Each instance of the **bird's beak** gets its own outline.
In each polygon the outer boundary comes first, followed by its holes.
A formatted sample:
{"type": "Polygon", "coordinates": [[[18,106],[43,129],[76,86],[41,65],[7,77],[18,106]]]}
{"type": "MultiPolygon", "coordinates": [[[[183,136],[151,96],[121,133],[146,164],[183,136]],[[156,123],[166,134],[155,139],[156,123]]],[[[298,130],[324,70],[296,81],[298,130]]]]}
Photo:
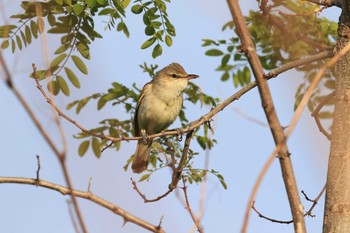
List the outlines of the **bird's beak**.
{"type": "Polygon", "coordinates": [[[190,79],[194,79],[200,77],[198,75],[194,74],[189,74],[185,77],[190,80],[190,79]]]}

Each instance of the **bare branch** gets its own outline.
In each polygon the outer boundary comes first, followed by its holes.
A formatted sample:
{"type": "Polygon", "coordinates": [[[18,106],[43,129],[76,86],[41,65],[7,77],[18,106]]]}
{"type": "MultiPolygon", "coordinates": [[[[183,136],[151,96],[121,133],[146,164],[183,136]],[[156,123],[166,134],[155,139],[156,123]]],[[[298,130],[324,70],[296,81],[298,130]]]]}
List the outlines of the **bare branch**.
{"type": "MultiPolygon", "coordinates": [[[[331,67],[343,56],[350,50],[350,43],[349,43],[341,50],[325,64],[324,64],[316,75],[309,87],[305,93],[293,117],[286,133],[286,141],[293,131],[300,117],[302,112],[310,98],[313,92],[317,86],[321,79],[323,75],[327,70],[327,69],[331,67]]],[[[244,218],[243,228],[246,228],[249,220],[249,216],[250,210],[253,205],[256,195],[258,189],[269,167],[272,163],[274,159],[277,154],[277,152],[280,148],[280,143],[268,158],[255,183],[250,196],[246,210],[245,219],[244,218]]]]}
{"type": "Polygon", "coordinates": [[[200,224],[200,223],[199,219],[195,215],[192,210],[190,205],[188,196],[187,191],[187,187],[185,183],[184,179],[182,179],[183,183],[183,188],[182,188],[184,193],[186,205],[185,207],[188,211],[191,217],[197,228],[198,232],[203,233],[203,230],[200,224]]]}
{"type": "Polygon", "coordinates": [[[0,184],[3,183],[23,184],[30,185],[34,185],[60,192],[63,195],[73,195],[77,197],[85,199],[95,203],[98,205],[103,207],[122,217],[126,222],[131,222],[145,229],[158,233],[164,233],[164,230],[159,225],[157,226],[151,224],[133,215],[121,208],[97,196],[90,192],[85,192],[68,188],[57,184],[42,180],[37,181],[36,179],[16,177],[0,177],[0,184]]]}
{"type": "Polygon", "coordinates": [[[335,94],[335,91],[334,91],[328,95],[323,99],[322,100],[316,108],[312,113],[311,116],[314,117],[316,123],[321,133],[325,135],[328,140],[331,140],[331,134],[328,133],[324,128],[319,118],[319,113],[323,106],[332,98],[334,98],[335,94]]]}
{"type": "MultiPolygon", "coordinates": [[[[264,77],[264,73],[262,65],[256,51],[238,2],[238,0],[227,0],[236,28],[237,34],[241,42],[241,48],[246,54],[246,56],[254,74],[258,86],[261,102],[277,148],[278,148],[277,152],[279,156],[279,161],[281,166],[281,170],[290,205],[291,210],[294,221],[294,228],[295,232],[300,233],[306,232],[305,220],[304,220],[302,207],[292,165],[289,152],[284,133],[284,129],[280,123],[273,101],[267,81],[264,77]]],[[[252,202],[248,202],[249,209],[245,216],[245,220],[241,231],[246,233],[250,209],[252,202]]]]}
{"type": "MultiPolygon", "coordinates": [[[[304,213],[304,217],[306,216],[315,217],[315,215],[312,215],[312,211],[317,204],[319,200],[325,191],[326,185],[324,185],[324,186],[318,195],[315,199],[311,199],[307,196],[303,190],[301,191],[305,198],[307,200],[313,203],[309,210],[304,213]]],[[[258,214],[260,218],[263,218],[272,222],[276,223],[285,224],[289,224],[293,223],[293,220],[286,221],[284,220],[280,220],[268,217],[257,210],[255,206],[255,202],[253,202],[252,209],[258,214]]]]}

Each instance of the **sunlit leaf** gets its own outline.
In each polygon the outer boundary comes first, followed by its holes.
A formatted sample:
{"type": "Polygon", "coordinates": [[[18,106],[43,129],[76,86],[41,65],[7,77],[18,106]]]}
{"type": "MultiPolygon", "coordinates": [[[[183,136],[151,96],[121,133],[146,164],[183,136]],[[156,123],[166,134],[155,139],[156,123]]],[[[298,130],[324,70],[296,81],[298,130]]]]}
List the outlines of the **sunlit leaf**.
{"type": "Polygon", "coordinates": [[[69,86],[68,85],[64,78],[58,75],[57,74],[56,78],[61,90],[62,90],[63,93],[67,96],[71,95],[70,94],[69,86]]]}
{"type": "Polygon", "coordinates": [[[90,141],[88,140],[84,141],[83,141],[80,145],[78,149],[78,153],[80,157],[84,156],[88,149],[90,145],[90,141]]]}
{"type": "Polygon", "coordinates": [[[85,64],[78,56],[72,55],[71,57],[73,61],[76,66],[82,73],[87,74],[88,74],[88,70],[85,64]]]}
{"type": "Polygon", "coordinates": [[[73,71],[67,67],[65,67],[65,71],[67,75],[67,76],[70,81],[75,87],[80,88],[80,84],[79,80],[73,71]]]}

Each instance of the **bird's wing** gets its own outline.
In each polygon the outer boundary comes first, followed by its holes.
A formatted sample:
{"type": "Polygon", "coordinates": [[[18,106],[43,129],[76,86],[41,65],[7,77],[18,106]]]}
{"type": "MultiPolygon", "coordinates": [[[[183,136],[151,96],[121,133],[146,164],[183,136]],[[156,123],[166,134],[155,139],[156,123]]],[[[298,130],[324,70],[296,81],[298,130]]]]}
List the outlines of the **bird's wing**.
{"type": "Polygon", "coordinates": [[[138,99],[136,108],[133,122],[134,126],[134,134],[136,137],[141,136],[140,131],[139,125],[138,122],[138,113],[139,107],[143,100],[145,96],[145,90],[149,88],[151,88],[152,84],[151,81],[147,83],[144,86],[138,99]]]}

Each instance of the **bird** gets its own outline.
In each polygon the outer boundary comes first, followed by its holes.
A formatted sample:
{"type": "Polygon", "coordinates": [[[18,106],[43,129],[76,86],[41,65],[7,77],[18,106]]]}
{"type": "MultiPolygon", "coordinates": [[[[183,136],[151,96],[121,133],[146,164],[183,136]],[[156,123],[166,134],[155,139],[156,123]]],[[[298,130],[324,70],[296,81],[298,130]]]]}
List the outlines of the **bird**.
{"type": "Polygon", "coordinates": [[[141,173],[146,170],[149,162],[150,152],[153,140],[146,136],[162,132],[174,122],[182,109],[183,101],[182,93],[187,86],[189,80],[200,77],[195,74],[187,74],[183,67],[177,63],[172,63],[160,70],[151,81],[145,84],[138,99],[133,122],[135,136],[142,136],[143,139],[138,141],[132,164],[132,171],[135,173],[141,173]]]}

